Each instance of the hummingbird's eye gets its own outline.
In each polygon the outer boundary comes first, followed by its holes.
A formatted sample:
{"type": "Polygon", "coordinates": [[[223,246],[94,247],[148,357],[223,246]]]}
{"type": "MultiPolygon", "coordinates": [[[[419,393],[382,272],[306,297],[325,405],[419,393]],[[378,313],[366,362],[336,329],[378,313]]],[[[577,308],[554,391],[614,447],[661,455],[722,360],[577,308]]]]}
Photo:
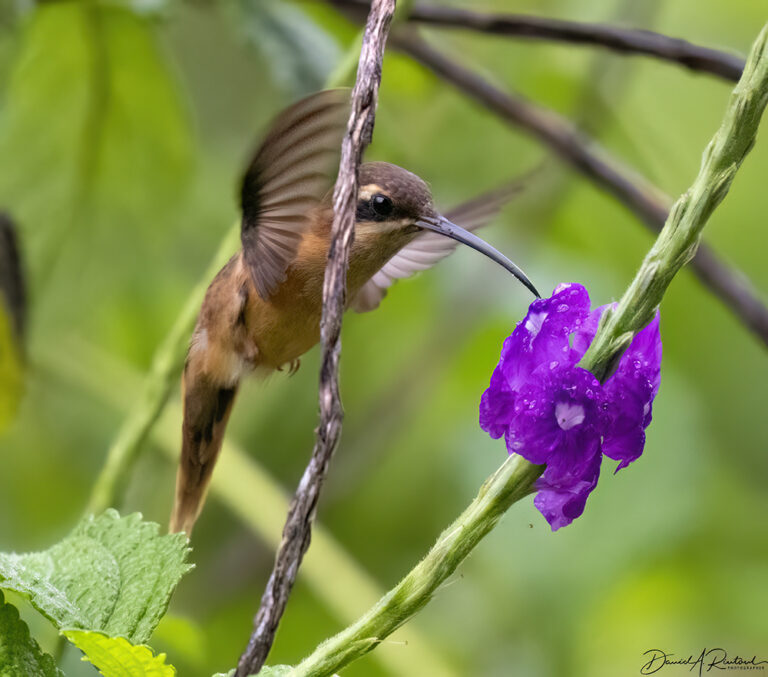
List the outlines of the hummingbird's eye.
{"type": "Polygon", "coordinates": [[[376,194],[371,199],[371,207],[376,214],[382,217],[387,217],[393,212],[393,202],[388,196],[381,194],[376,194]]]}

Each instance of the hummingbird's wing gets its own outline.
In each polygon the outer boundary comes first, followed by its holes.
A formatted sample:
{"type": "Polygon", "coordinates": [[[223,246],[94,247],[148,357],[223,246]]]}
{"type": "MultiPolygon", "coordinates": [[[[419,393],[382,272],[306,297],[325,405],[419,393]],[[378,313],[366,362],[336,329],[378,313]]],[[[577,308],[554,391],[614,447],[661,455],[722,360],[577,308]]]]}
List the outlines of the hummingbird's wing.
{"type": "Polygon", "coordinates": [[[259,295],[266,300],[285,278],[287,269],[295,257],[302,235],[309,225],[308,214],[322,199],[332,186],[338,170],[340,148],[349,115],[349,90],[338,89],[321,91],[300,101],[283,112],[274,122],[266,138],[257,151],[244,177],[241,194],[242,220],[241,237],[245,259],[259,295]]]}
{"type": "MultiPolygon", "coordinates": [[[[402,279],[429,268],[453,252],[459,244],[454,240],[432,231],[425,231],[394,255],[358,292],[349,305],[357,312],[366,312],[377,308],[386,294],[389,287],[398,279],[402,279]]],[[[524,185],[523,181],[515,181],[457,206],[445,214],[445,218],[470,231],[478,229],[490,222],[510,199],[521,191],[524,185]]]]}

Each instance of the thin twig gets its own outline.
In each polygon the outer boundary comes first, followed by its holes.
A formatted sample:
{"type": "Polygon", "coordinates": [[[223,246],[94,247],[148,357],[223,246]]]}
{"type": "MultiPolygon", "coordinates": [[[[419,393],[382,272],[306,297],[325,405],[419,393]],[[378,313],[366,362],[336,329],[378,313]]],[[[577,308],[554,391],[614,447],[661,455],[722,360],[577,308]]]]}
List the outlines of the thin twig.
{"type": "Polygon", "coordinates": [[[328,259],[323,288],[323,310],[321,322],[322,358],[319,389],[320,423],[312,456],[292,500],[273,570],[254,621],[254,629],[247,647],[239,662],[235,677],[245,677],[260,670],[272,645],[275,633],[297,575],[302,558],[310,543],[312,522],[331,458],[339,440],[343,416],[338,380],[341,322],[346,303],[346,277],[349,253],[354,233],[355,208],[357,199],[358,172],[363,153],[372,136],[385,45],[395,7],[395,0],[374,0],[366,23],[355,86],[352,95],[352,111],[343,143],[339,172],[333,196],[334,214],[328,259]]]}
{"type": "MultiPolygon", "coordinates": [[[[460,8],[415,4],[408,16],[408,21],[436,27],[463,29],[507,37],[560,42],[582,45],[603,47],[622,54],[639,54],[678,64],[691,70],[709,73],[731,81],[739,80],[745,62],[740,56],[722,51],[693,44],[685,40],[650,31],[595,23],[577,22],[526,15],[502,13],[485,13],[460,8]]],[[[367,11],[369,4],[368,0],[331,0],[335,6],[357,12],[367,11]]]]}
{"type": "MultiPolygon", "coordinates": [[[[520,95],[503,91],[466,67],[433,48],[415,34],[400,32],[392,35],[392,44],[425,66],[434,73],[515,126],[523,128],[581,173],[619,200],[655,232],[661,229],[668,215],[671,199],[644,178],[612,157],[594,142],[583,135],[567,120],[555,112],[533,103],[520,95]]],[[[719,259],[711,249],[702,243],[691,265],[696,275],[717,296],[721,299],[729,310],[764,343],[768,346],[768,310],[745,276],[719,259]]]]}

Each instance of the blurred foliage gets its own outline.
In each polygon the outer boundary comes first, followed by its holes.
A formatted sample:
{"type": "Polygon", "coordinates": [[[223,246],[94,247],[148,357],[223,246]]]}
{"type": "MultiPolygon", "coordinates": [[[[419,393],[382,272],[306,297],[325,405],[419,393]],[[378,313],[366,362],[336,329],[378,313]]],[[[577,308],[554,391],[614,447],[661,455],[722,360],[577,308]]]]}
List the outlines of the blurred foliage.
{"type": "Polygon", "coordinates": [[[25,281],[20,259],[15,226],[8,216],[0,213],[0,433],[4,430],[16,416],[23,390],[23,343],[26,315],[26,302],[25,281]]]}
{"type": "MultiPolygon", "coordinates": [[[[71,360],[115,390],[126,382],[104,367],[104,353],[129,374],[144,371],[235,217],[238,175],[269,118],[299,93],[325,79],[358,29],[319,2],[101,2],[74,2],[2,4],[0,13],[0,206],[15,215],[30,278],[26,389],[18,417],[0,441],[0,550],[34,551],[67,534],[81,514],[104,455],[126,411],[65,375],[71,360]],[[90,353],[70,351],[73,340],[93,347],[90,353]]],[[[553,535],[529,501],[519,503],[398,641],[408,641],[411,628],[457,675],[565,677],[635,674],[645,650],[656,647],[686,655],[717,644],[743,656],[767,651],[768,550],[761,519],[768,512],[765,395],[768,366],[765,351],[689,273],[676,280],[662,305],[663,379],[644,457],[628,471],[604,478],[580,521],[553,535]]],[[[527,307],[525,291],[471,251],[459,251],[432,271],[395,286],[379,310],[345,321],[342,366],[345,430],[318,517],[352,558],[386,590],[413,565],[506,453],[477,427],[477,405],[505,338],[527,307]]],[[[499,82],[588,125],[606,146],[673,196],[689,184],[728,99],[729,85],[661,63],[572,47],[434,30],[427,37],[499,82]]],[[[389,53],[385,65],[374,143],[368,156],[401,164],[429,180],[439,205],[446,207],[509,179],[547,157],[539,146],[396,53],[389,53]]],[[[543,291],[569,279],[586,284],[596,304],[616,299],[652,241],[648,232],[612,199],[555,162],[484,236],[522,265],[543,291]]],[[[195,570],[181,583],[171,608],[187,629],[160,629],[152,641],[186,677],[230,669],[243,647],[272,562],[273,550],[214,495],[195,531],[195,570]]],[[[316,417],[317,350],[310,352],[297,375],[246,383],[227,434],[288,491],[294,487],[311,448],[316,417]]],[[[763,229],[768,148],[759,142],[706,232],[707,239],[762,290],[768,289],[763,229]]],[[[744,53],[765,19],[765,0],[659,0],[647,27],[701,43],[744,53]]],[[[292,664],[347,621],[301,575],[269,661],[292,664]]],[[[152,440],[135,469],[125,506],[164,524],[170,509],[175,469],[152,440]]],[[[481,7],[583,20],[639,22],[626,0],[486,0],[481,7]]],[[[352,676],[397,674],[377,654],[408,654],[412,646],[391,641],[343,672],[352,676]]],[[[23,604],[21,614],[48,653],[57,640],[23,604]]],[[[95,674],[70,648],[61,664],[68,676],[95,674]]],[[[345,608],[365,610],[351,588],[345,608]]]]}
{"type": "Polygon", "coordinates": [[[298,7],[280,0],[240,0],[235,18],[240,22],[240,28],[253,46],[262,51],[266,59],[272,76],[293,96],[299,97],[322,88],[330,71],[340,56],[340,51],[334,39],[309,19],[298,7]]]}
{"type": "Polygon", "coordinates": [[[13,421],[16,415],[23,390],[23,370],[18,338],[14,330],[11,315],[6,304],[0,300],[0,433],[13,421]]]}

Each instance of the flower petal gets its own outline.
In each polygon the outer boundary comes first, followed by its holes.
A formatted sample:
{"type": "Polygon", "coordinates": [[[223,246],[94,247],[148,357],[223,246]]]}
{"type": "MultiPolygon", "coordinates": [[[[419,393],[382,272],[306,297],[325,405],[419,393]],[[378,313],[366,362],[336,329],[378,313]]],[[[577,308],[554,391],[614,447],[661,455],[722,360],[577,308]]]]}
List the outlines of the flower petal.
{"type": "Polygon", "coordinates": [[[505,341],[498,364],[480,403],[480,426],[495,438],[503,436],[509,453],[517,453],[533,463],[548,466],[537,484],[535,504],[555,530],[570,523],[583,512],[588,495],[596,486],[603,454],[620,461],[617,471],[641,456],[645,441],[645,429],[651,420],[653,400],[658,390],[660,379],[661,345],[658,311],[652,322],[636,335],[611,376],[602,386],[590,372],[576,366],[594,338],[602,316],[610,306],[602,306],[590,312],[587,290],[579,284],[564,284],[557,287],[550,298],[533,301],[524,319],[505,341]]]}
{"type": "Polygon", "coordinates": [[[552,479],[549,467],[535,484],[538,491],[533,503],[550,525],[553,531],[569,524],[583,513],[588,496],[596,486],[599,476],[602,455],[598,452],[593,455],[581,474],[552,479]]]}
{"type": "Polygon", "coordinates": [[[638,458],[642,453],[645,442],[645,429],[652,420],[652,404],[659,387],[662,349],[659,327],[659,315],[657,311],[656,318],[635,336],[627,350],[621,358],[615,372],[604,384],[604,389],[611,403],[612,422],[607,431],[603,443],[603,452],[609,457],[620,462],[617,471],[638,458]]]}
{"type": "Polygon", "coordinates": [[[525,318],[515,329],[512,335],[505,341],[499,365],[511,389],[518,390],[535,369],[542,364],[555,362],[561,365],[573,365],[579,357],[572,354],[568,336],[579,327],[588,317],[590,300],[587,291],[582,285],[573,283],[559,285],[550,298],[538,299],[531,304],[525,318]]]}
{"type": "Polygon", "coordinates": [[[580,368],[542,365],[528,384],[520,390],[515,399],[514,415],[508,426],[505,438],[509,452],[519,454],[534,464],[547,463],[551,477],[560,477],[572,473],[579,473],[599,450],[600,440],[607,423],[603,391],[597,379],[589,372],[580,368]]]}
{"type": "Polygon", "coordinates": [[[585,354],[595,335],[601,318],[606,309],[617,307],[616,303],[600,306],[591,311],[586,319],[575,331],[572,338],[572,347],[580,359],[585,354]]]}
{"type": "Polygon", "coordinates": [[[481,398],[479,417],[480,427],[494,439],[501,437],[505,432],[514,415],[514,409],[515,395],[510,388],[499,367],[497,367],[492,374],[490,385],[483,394],[481,398]]]}

